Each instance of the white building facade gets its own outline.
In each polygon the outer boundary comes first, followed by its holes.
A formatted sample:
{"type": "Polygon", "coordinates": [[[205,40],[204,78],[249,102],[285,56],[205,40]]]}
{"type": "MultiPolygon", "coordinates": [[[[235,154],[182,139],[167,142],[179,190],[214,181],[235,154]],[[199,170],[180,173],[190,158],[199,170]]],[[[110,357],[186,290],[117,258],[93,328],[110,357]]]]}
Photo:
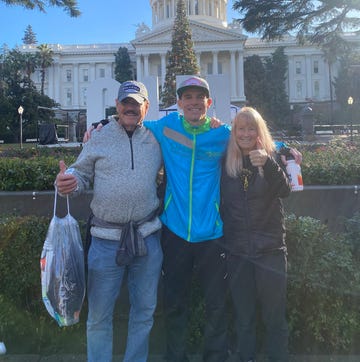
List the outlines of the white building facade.
{"type": "MultiPolygon", "coordinates": [[[[279,46],[283,46],[288,57],[288,67],[287,88],[290,104],[305,103],[309,101],[322,102],[330,100],[329,69],[320,49],[314,46],[299,46],[294,38],[287,38],[280,42],[264,42],[259,39],[245,36],[238,24],[228,24],[226,13],[227,6],[231,6],[227,0],[187,0],[187,12],[194,43],[194,48],[200,69],[201,76],[206,77],[210,75],[228,75],[231,104],[241,105],[247,101],[244,92],[244,59],[255,54],[264,57],[270,56],[279,46]]],[[[91,83],[100,79],[114,78],[115,54],[120,47],[126,47],[134,64],[134,73],[139,81],[151,76],[157,76],[159,85],[164,83],[166,71],[167,53],[171,48],[171,43],[173,24],[176,13],[176,0],[149,0],[152,13],[152,24],[151,28],[142,23],[137,29],[134,40],[129,43],[79,45],[49,45],[53,51],[54,64],[47,70],[45,89],[45,93],[61,105],[62,110],[86,110],[88,105],[87,92],[91,83]]],[[[36,45],[23,45],[21,51],[36,51],[36,45]]],[[[40,88],[40,73],[36,72],[33,79],[40,88]]],[[[336,74],[336,68],[331,74],[336,74]]]]}

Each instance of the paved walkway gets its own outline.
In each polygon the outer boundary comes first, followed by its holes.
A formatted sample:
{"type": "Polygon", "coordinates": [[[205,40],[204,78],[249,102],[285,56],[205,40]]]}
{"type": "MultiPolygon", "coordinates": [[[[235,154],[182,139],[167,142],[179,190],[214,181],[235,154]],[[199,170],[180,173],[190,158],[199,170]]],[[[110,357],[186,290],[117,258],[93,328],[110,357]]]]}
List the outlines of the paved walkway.
{"type": "MultiPolygon", "coordinates": [[[[86,355],[68,355],[52,355],[48,356],[30,355],[0,355],[0,361],[3,362],[86,362],[86,355]]],[[[360,362],[360,356],[356,356],[338,355],[334,356],[322,355],[312,356],[314,355],[292,355],[289,362],[360,362]]],[[[149,357],[148,362],[163,362],[162,355],[153,355],[149,357]]],[[[201,362],[201,357],[198,355],[194,355],[190,357],[190,362],[201,362]]],[[[124,356],[115,356],[112,362],[121,362],[123,357],[124,356]]],[[[260,362],[265,362],[265,359],[260,357],[257,361],[260,362]]],[[[228,362],[237,362],[229,360],[228,362]]]]}

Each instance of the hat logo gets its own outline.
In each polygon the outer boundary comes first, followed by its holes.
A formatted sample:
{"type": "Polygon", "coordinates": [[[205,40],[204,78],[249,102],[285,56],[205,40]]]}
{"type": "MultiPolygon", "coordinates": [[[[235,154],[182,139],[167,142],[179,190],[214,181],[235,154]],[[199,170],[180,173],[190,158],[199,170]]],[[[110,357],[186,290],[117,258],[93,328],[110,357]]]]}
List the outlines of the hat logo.
{"type": "Polygon", "coordinates": [[[125,85],[123,89],[124,92],[129,93],[136,92],[140,92],[140,88],[136,85],[134,84],[128,84],[130,85],[125,85]]]}
{"type": "Polygon", "coordinates": [[[202,84],[199,80],[192,78],[184,82],[187,85],[202,85],[202,84]]]}

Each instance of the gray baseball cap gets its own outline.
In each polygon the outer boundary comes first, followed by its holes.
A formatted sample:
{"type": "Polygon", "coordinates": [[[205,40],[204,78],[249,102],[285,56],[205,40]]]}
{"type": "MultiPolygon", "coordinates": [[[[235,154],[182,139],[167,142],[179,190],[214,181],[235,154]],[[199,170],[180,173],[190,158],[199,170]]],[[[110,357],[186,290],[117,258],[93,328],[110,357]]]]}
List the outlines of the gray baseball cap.
{"type": "Polygon", "coordinates": [[[205,79],[195,76],[191,76],[180,83],[179,87],[177,89],[177,93],[180,98],[182,94],[187,88],[193,87],[197,87],[203,89],[206,93],[208,98],[209,96],[210,98],[210,89],[209,85],[205,79]]]}
{"type": "Polygon", "coordinates": [[[134,81],[126,81],[121,84],[119,90],[118,95],[118,99],[120,102],[126,98],[128,97],[132,98],[138,102],[140,104],[144,103],[144,101],[148,101],[148,93],[146,88],[144,84],[140,82],[134,81]]]}

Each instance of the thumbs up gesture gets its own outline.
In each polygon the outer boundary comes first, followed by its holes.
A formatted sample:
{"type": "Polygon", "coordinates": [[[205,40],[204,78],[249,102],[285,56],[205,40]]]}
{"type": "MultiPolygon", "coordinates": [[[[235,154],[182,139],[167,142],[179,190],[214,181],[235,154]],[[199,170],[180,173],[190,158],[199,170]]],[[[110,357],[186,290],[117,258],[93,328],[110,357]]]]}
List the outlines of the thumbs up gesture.
{"type": "Polygon", "coordinates": [[[75,190],[77,186],[77,180],[75,176],[71,174],[66,174],[65,172],[67,168],[64,161],[62,159],[59,163],[60,172],[58,174],[56,178],[55,184],[59,193],[64,194],[68,194],[75,190]]]}
{"type": "Polygon", "coordinates": [[[259,137],[257,138],[256,149],[249,152],[250,161],[253,166],[258,167],[263,167],[267,161],[268,155],[264,148],[263,149],[263,145],[259,137]]]}

